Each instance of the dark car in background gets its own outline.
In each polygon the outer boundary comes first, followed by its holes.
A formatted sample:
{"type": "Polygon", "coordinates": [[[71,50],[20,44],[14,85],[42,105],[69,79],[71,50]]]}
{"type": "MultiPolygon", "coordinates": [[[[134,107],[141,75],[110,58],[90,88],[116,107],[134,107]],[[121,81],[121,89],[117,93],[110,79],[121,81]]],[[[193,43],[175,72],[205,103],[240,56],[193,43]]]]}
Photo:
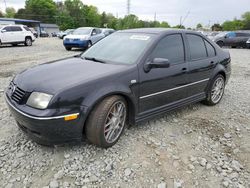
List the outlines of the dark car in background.
{"type": "Polygon", "coordinates": [[[249,38],[246,43],[246,47],[250,49],[250,38],[249,38]]]}
{"type": "Polygon", "coordinates": [[[62,39],[66,36],[73,33],[74,29],[68,29],[64,31],[62,31],[57,34],[58,38],[62,39]]]}
{"type": "Polygon", "coordinates": [[[80,141],[84,135],[92,143],[105,148],[112,146],[118,141],[127,124],[134,124],[148,119],[152,117],[185,105],[201,101],[208,105],[215,105],[219,103],[224,93],[225,86],[230,76],[230,54],[201,34],[193,31],[148,28],[119,31],[103,39],[91,47],[81,55],[39,65],[24,71],[14,77],[5,93],[5,98],[12,114],[21,130],[40,144],[56,144],[71,141],[80,141]]]}
{"type": "Polygon", "coordinates": [[[106,36],[107,36],[115,32],[115,30],[114,29],[106,28],[101,28],[102,33],[106,36]]]}
{"type": "Polygon", "coordinates": [[[41,31],[40,36],[41,37],[49,37],[49,35],[46,31],[42,30],[44,31],[41,31]]]}
{"type": "Polygon", "coordinates": [[[229,46],[233,48],[240,47],[246,48],[246,42],[250,36],[250,33],[244,32],[222,32],[214,37],[213,40],[215,42],[221,47],[225,46],[229,46]]]}

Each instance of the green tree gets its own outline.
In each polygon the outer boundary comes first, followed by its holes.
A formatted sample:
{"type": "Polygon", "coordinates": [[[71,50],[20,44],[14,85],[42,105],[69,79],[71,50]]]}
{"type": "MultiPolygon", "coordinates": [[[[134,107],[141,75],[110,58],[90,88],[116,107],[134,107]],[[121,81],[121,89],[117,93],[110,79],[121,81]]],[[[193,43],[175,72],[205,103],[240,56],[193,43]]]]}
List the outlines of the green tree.
{"type": "Polygon", "coordinates": [[[226,31],[232,31],[239,30],[243,29],[244,24],[243,23],[241,20],[234,19],[233,21],[225,21],[222,25],[223,30],[226,31]]]}
{"type": "Polygon", "coordinates": [[[15,14],[16,14],[16,10],[12,7],[7,7],[5,11],[6,12],[5,17],[8,18],[14,18],[15,14]]]}
{"type": "Polygon", "coordinates": [[[170,28],[170,24],[169,26],[168,22],[163,21],[162,23],[161,21],[160,27],[169,28],[170,28]]]}
{"type": "Polygon", "coordinates": [[[4,15],[2,11],[0,11],[0,17],[4,17],[4,15]]]}
{"type": "Polygon", "coordinates": [[[243,29],[245,29],[250,30],[250,11],[248,12],[247,12],[242,15],[242,19],[244,19],[242,21],[243,25],[243,29]]]}
{"type": "Polygon", "coordinates": [[[185,29],[185,26],[181,25],[175,25],[177,26],[173,26],[173,28],[181,29],[185,29]]]}
{"type": "Polygon", "coordinates": [[[52,0],[26,0],[25,5],[25,10],[24,14],[26,19],[31,19],[38,20],[42,22],[49,23],[53,23],[55,22],[55,18],[57,11],[55,2],[52,0]]]}
{"type": "Polygon", "coordinates": [[[101,16],[99,15],[97,7],[93,6],[92,5],[88,6],[85,5],[84,16],[85,14],[86,22],[87,26],[98,27],[101,25],[101,16]]]}
{"type": "Polygon", "coordinates": [[[198,23],[196,27],[197,30],[198,28],[198,30],[203,28],[202,24],[200,23],[198,23]]]}
{"type": "Polygon", "coordinates": [[[221,31],[223,29],[221,25],[217,23],[217,24],[212,25],[211,29],[213,30],[211,31],[221,31]]]}

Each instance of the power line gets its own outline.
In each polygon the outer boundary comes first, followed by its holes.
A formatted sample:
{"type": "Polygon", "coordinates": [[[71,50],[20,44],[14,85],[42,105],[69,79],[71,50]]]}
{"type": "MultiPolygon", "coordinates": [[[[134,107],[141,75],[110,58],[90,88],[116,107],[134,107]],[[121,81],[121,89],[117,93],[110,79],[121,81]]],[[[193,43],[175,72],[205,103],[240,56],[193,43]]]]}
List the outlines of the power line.
{"type": "Polygon", "coordinates": [[[131,3],[130,5],[130,0],[127,0],[127,15],[130,15],[130,9],[131,3]]]}

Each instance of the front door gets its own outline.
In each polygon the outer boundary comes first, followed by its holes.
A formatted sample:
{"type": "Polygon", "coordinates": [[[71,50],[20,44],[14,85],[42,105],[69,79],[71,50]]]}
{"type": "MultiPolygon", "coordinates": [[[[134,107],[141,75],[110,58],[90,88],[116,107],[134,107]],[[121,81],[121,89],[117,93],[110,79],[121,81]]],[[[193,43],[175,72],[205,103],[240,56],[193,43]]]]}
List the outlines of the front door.
{"type": "Polygon", "coordinates": [[[172,34],[166,36],[160,40],[152,52],[147,59],[146,63],[153,60],[155,58],[164,58],[169,60],[170,66],[167,68],[155,68],[146,73],[142,67],[139,69],[140,85],[139,110],[140,115],[146,114],[151,112],[151,111],[163,108],[170,104],[187,97],[187,90],[185,86],[188,82],[187,73],[188,69],[187,64],[185,60],[185,53],[182,34],[172,34]]]}
{"type": "Polygon", "coordinates": [[[4,43],[8,43],[15,42],[14,36],[14,32],[13,34],[11,27],[9,26],[4,27],[2,30],[2,34],[1,32],[2,36],[2,41],[0,42],[4,43]]]}

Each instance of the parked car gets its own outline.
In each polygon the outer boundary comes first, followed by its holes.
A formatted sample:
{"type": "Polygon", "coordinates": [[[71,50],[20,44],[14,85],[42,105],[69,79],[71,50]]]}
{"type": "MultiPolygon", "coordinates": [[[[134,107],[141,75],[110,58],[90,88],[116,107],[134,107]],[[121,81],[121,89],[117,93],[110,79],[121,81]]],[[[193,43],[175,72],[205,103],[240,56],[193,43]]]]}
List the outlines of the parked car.
{"type": "Polygon", "coordinates": [[[29,28],[30,30],[36,38],[38,38],[38,34],[36,30],[34,28],[30,27],[29,28]]]}
{"type": "Polygon", "coordinates": [[[153,29],[136,29],[119,31],[103,39],[78,56],[39,65],[22,72],[14,77],[5,93],[5,98],[12,114],[16,121],[18,126],[34,140],[42,144],[57,144],[72,141],[80,141],[84,134],[91,143],[104,148],[112,146],[117,142],[127,124],[134,124],[185,105],[201,101],[208,105],[215,105],[219,103],[223,96],[226,83],[229,79],[231,70],[229,53],[202,35],[193,31],[161,29],[151,28],[153,29]]]}
{"type": "Polygon", "coordinates": [[[241,47],[245,48],[246,46],[246,42],[250,36],[250,33],[244,32],[224,32],[219,34],[214,37],[213,41],[217,43],[220,47],[225,46],[231,46],[232,48],[241,47]]]}
{"type": "Polygon", "coordinates": [[[58,38],[62,39],[66,36],[70,34],[73,34],[71,33],[75,30],[73,29],[68,29],[64,31],[62,31],[57,34],[58,38]]]}
{"type": "Polygon", "coordinates": [[[14,45],[23,44],[26,46],[32,46],[32,42],[36,41],[35,40],[35,38],[33,34],[27,26],[21,25],[8,25],[4,26],[0,26],[0,45],[3,44],[10,44],[14,45]]]}
{"type": "Polygon", "coordinates": [[[66,50],[70,50],[73,48],[78,48],[85,49],[90,47],[97,42],[105,37],[105,36],[101,31],[101,29],[97,28],[86,27],[82,27],[73,31],[73,33],[64,37],[63,43],[65,47],[66,50]]]}
{"type": "Polygon", "coordinates": [[[102,33],[106,36],[107,36],[115,32],[115,30],[113,29],[105,28],[101,28],[102,33]]]}
{"type": "Polygon", "coordinates": [[[51,35],[51,37],[57,37],[57,33],[56,32],[52,32],[51,35]]]}
{"type": "Polygon", "coordinates": [[[246,43],[246,47],[250,49],[250,38],[249,38],[246,43]]]}
{"type": "Polygon", "coordinates": [[[49,35],[46,31],[42,30],[40,34],[40,37],[49,37],[49,35]]]}

